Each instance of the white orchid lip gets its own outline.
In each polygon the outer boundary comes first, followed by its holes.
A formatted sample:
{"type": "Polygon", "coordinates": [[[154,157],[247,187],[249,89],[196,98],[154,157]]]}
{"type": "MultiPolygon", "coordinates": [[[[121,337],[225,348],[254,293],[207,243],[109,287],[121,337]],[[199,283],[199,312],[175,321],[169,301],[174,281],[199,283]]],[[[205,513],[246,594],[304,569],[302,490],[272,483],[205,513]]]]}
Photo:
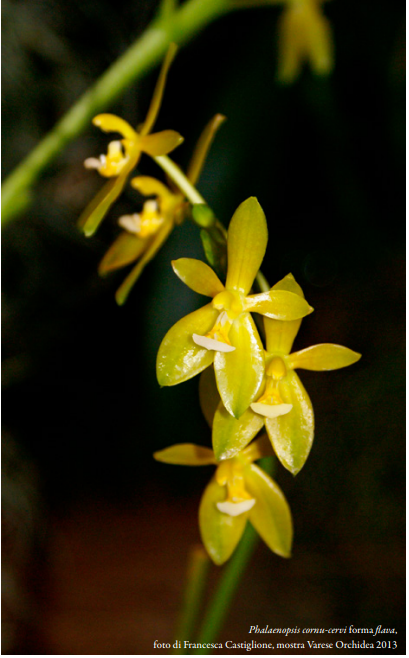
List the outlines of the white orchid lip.
{"type": "Polygon", "coordinates": [[[273,405],[265,404],[256,402],[250,405],[252,410],[256,413],[263,416],[270,418],[274,418],[288,413],[292,410],[293,406],[292,404],[287,404],[285,403],[273,405]]]}
{"type": "Polygon", "coordinates": [[[87,169],[98,169],[105,165],[106,161],[106,156],[102,154],[99,158],[91,157],[87,158],[84,162],[84,167],[87,169]]]}
{"type": "Polygon", "coordinates": [[[255,505],[256,501],[255,499],[248,499],[239,503],[235,503],[228,501],[216,503],[218,510],[230,516],[237,516],[246,512],[250,510],[255,505]]]}
{"type": "Polygon", "coordinates": [[[141,220],[140,215],[136,213],[132,215],[126,215],[119,217],[118,224],[127,231],[131,233],[138,234],[140,231],[141,224],[141,220]]]}
{"type": "Polygon", "coordinates": [[[193,334],[192,337],[194,342],[198,345],[207,349],[208,350],[212,350],[224,352],[230,352],[235,350],[235,347],[223,342],[197,334],[193,334]]]}

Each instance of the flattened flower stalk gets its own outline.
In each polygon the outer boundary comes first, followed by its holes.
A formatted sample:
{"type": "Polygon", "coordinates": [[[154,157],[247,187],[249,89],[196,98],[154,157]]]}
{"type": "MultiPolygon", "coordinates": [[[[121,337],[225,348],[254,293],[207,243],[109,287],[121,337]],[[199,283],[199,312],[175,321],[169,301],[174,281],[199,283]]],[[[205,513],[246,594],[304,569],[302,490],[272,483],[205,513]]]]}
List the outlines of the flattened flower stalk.
{"type": "Polygon", "coordinates": [[[84,164],[87,169],[96,169],[101,176],[110,179],[83,212],[79,220],[79,225],[87,237],[94,234],[105,215],[121,193],[124,188],[130,174],[137,164],[143,152],[153,157],[168,154],[183,142],[183,137],[178,133],[172,130],[167,130],[152,134],[149,134],[156,120],[162,100],[168,71],[176,52],[177,48],[175,44],[171,44],[169,48],[160,73],[146,118],[139,131],[134,130],[125,120],[112,114],[99,114],[93,120],[94,124],[105,132],[115,132],[121,134],[121,139],[111,141],[108,146],[107,153],[101,155],[97,158],[93,157],[86,159],[84,164]]]}
{"type": "MultiPolygon", "coordinates": [[[[143,196],[150,197],[144,204],[141,212],[123,216],[119,218],[118,223],[124,230],[113,243],[103,258],[99,266],[99,273],[103,276],[114,270],[136,263],[116,293],[116,302],[121,305],[125,302],[133,286],[138,279],[144,268],[157,253],[175,226],[182,223],[189,211],[189,204],[185,196],[169,177],[167,186],[155,178],[144,176],[139,176],[131,179],[131,186],[140,192],[143,196]]],[[[188,169],[187,179],[193,186],[197,181],[201,172],[209,149],[217,131],[224,120],[223,116],[218,114],[208,123],[200,137],[188,169]]]]}
{"type": "Polygon", "coordinates": [[[211,303],[181,319],[167,333],[160,346],[157,359],[157,375],[160,386],[171,386],[186,381],[214,363],[217,386],[224,405],[231,415],[239,419],[252,402],[261,384],[265,368],[263,347],[250,311],[279,320],[292,320],[303,317],[313,310],[302,297],[288,290],[272,289],[262,294],[248,295],[262,261],[267,245],[267,225],[265,216],[256,198],[250,198],[241,204],[234,214],[229,226],[227,238],[227,254],[228,260],[226,284],[222,283],[213,270],[203,262],[185,258],[172,262],[173,269],[180,279],[196,292],[214,298],[211,303]]]}
{"type": "Polygon", "coordinates": [[[177,444],[154,454],[155,459],[165,463],[190,466],[217,465],[215,474],[203,493],[199,510],[199,525],[203,543],[210,557],[219,566],[228,560],[236,548],[249,521],[270,549],[281,557],[290,558],[293,532],[291,514],[288,504],[281,490],[271,477],[253,462],[271,453],[271,448],[266,436],[258,439],[235,457],[218,463],[210,449],[192,444],[177,444]]]}
{"type": "MultiPolygon", "coordinates": [[[[361,355],[348,348],[334,344],[320,344],[290,354],[293,342],[299,330],[301,320],[283,322],[265,317],[264,321],[266,337],[265,370],[263,379],[254,401],[250,404],[250,408],[237,420],[227,413],[220,402],[214,415],[212,438],[215,454],[218,459],[230,458],[245,447],[257,434],[264,425],[276,454],[284,467],[296,476],[307,460],[314,439],[314,416],[313,409],[309,396],[295,370],[301,368],[318,371],[334,370],[348,366],[358,361],[361,355]]],[[[289,290],[303,298],[303,292],[292,276],[288,275],[273,287],[277,290],[289,290]]],[[[206,391],[210,390],[212,383],[210,379],[205,385],[206,391]]]]}

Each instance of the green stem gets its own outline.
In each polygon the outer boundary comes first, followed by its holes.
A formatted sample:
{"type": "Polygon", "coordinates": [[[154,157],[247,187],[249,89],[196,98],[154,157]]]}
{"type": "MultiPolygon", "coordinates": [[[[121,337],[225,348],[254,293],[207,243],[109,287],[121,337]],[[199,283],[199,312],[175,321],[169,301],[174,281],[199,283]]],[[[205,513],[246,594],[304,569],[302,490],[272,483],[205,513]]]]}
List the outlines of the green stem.
{"type": "Polygon", "coordinates": [[[206,204],[206,202],[179,167],[167,156],[157,156],[153,158],[158,165],[166,172],[179,189],[192,204],[206,204]]]}
{"type": "Polygon", "coordinates": [[[187,581],[184,594],[180,621],[178,625],[173,646],[172,654],[177,655],[188,653],[183,646],[178,646],[178,642],[182,643],[185,640],[190,640],[193,636],[194,631],[201,605],[209,568],[210,561],[203,547],[199,545],[192,548],[188,563],[187,574],[187,581]]]}
{"type": "MultiPolygon", "coordinates": [[[[207,644],[215,641],[228,613],[229,607],[240,581],[241,576],[245,569],[252,555],[254,549],[258,540],[258,536],[251,525],[247,523],[246,529],[238,547],[226,567],[222,575],[217,589],[213,597],[210,602],[202,623],[197,642],[201,644],[207,644]]],[[[206,648],[194,650],[194,655],[208,654],[212,652],[206,648]]]]}
{"type": "Polygon", "coordinates": [[[2,223],[7,223],[28,203],[31,188],[41,173],[69,142],[79,135],[88,124],[93,116],[116,100],[123,90],[140,78],[157,64],[165,54],[169,43],[173,40],[182,45],[213,20],[229,10],[229,3],[224,0],[189,0],[173,12],[169,11],[163,12],[130,47],[72,107],[48,134],[7,178],[2,187],[2,223]]]}

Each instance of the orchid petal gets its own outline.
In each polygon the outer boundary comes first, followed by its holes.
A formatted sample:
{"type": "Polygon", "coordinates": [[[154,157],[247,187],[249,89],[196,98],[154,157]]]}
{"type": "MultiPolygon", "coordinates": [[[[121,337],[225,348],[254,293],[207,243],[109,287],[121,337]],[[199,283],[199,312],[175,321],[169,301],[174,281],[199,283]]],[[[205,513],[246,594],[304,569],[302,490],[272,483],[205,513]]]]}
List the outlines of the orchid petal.
{"type": "Polygon", "coordinates": [[[246,465],[244,470],[245,486],[249,494],[256,499],[256,503],[249,513],[249,520],[263,540],[272,551],[280,556],[288,558],[291,554],[293,531],[292,521],[290,509],[282,491],[274,481],[263,471],[254,464],[246,465]]]}
{"type": "Polygon", "coordinates": [[[305,51],[305,42],[304,27],[301,12],[291,7],[286,7],[279,18],[278,27],[278,47],[279,51],[278,58],[278,79],[285,83],[290,83],[297,77],[301,70],[305,51]]]}
{"type": "Polygon", "coordinates": [[[140,260],[135,267],[134,267],[116,292],[115,297],[118,305],[123,305],[125,302],[133,286],[138,279],[146,265],[150,262],[159,250],[169,235],[173,228],[173,221],[166,221],[151,239],[145,252],[140,260]]]}
{"type": "Polygon", "coordinates": [[[314,416],[311,401],[297,374],[290,370],[287,374],[279,383],[279,389],[280,395],[284,402],[294,406],[289,413],[275,418],[266,418],[265,423],[267,431],[275,452],[281,463],[294,475],[298,473],[305,463],[312,445],[314,434],[314,416]]]}
{"type": "Polygon", "coordinates": [[[223,285],[213,270],[205,262],[190,258],[182,258],[172,261],[172,267],[177,276],[188,286],[197,293],[210,297],[214,297],[225,289],[223,285]]]}
{"type": "Polygon", "coordinates": [[[167,154],[172,151],[184,141],[184,138],[177,132],[173,130],[166,130],[156,133],[150,134],[140,138],[138,145],[139,149],[153,157],[167,154]]]}
{"type": "Polygon", "coordinates": [[[141,238],[123,231],[113,243],[105,254],[99,265],[98,270],[99,274],[102,275],[114,270],[125,266],[133,262],[142,254],[148,243],[148,238],[141,238]]]}
{"type": "Polygon", "coordinates": [[[220,401],[220,396],[217,389],[213,367],[209,367],[202,372],[199,379],[199,400],[201,409],[209,426],[212,427],[214,416],[220,401]]]}
{"type": "Polygon", "coordinates": [[[124,167],[118,176],[110,179],[95,196],[85,209],[78,220],[78,224],[81,228],[84,234],[88,237],[94,234],[102,220],[112,205],[120,195],[126,183],[129,174],[136,165],[140,155],[138,150],[124,167]]]}
{"type": "Polygon", "coordinates": [[[138,133],[131,127],[129,123],[120,117],[112,114],[105,113],[97,115],[93,118],[92,123],[105,132],[116,132],[121,134],[126,139],[133,141],[137,141],[139,137],[138,133]]]}
{"type": "Polygon", "coordinates": [[[293,369],[299,368],[316,371],[325,371],[343,368],[356,362],[361,358],[361,354],[357,353],[350,349],[340,345],[323,343],[325,344],[318,344],[291,354],[288,361],[288,366],[293,369]]]}
{"type": "Polygon", "coordinates": [[[234,456],[246,447],[264,425],[264,418],[256,414],[250,409],[246,410],[239,419],[234,418],[225,408],[221,401],[215,413],[213,423],[212,438],[213,448],[215,456],[218,461],[230,458],[234,456]]]}
{"type": "Polygon", "coordinates": [[[156,452],[153,455],[155,459],[160,462],[177,465],[200,466],[212,464],[217,464],[211,449],[193,444],[185,443],[187,444],[177,444],[156,452]]]}
{"type": "Polygon", "coordinates": [[[311,4],[305,11],[305,27],[306,33],[305,37],[307,45],[310,64],[313,71],[318,74],[325,74],[330,72],[333,67],[333,47],[331,29],[329,22],[322,14],[319,9],[311,4]]]}
{"type": "Polygon", "coordinates": [[[313,309],[306,301],[306,300],[298,295],[288,291],[271,289],[270,291],[264,293],[248,296],[245,301],[246,309],[252,312],[256,312],[271,318],[282,321],[289,321],[299,319],[311,313],[313,309]]]}
{"type": "Polygon", "coordinates": [[[267,434],[263,433],[261,436],[247,446],[243,451],[241,457],[248,463],[253,462],[267,456],[272,456],[273,454],[271,443],[267,434]]]}
{"type": "Polygon", "coordinates": [[[217,385],[224,405],[230,414],[238,418],[244,413],[254,399],[262,381],[264,373],[264,352],[259,335],[253,320],[249,313],[242,313],[233,323],[229,332],[229,340],[236,349],[228,353],[217,352],[214,361],[217,385]]]}
{"type": "Polygon", "coordinates": [[[168,188],[161,182],[154,177],[144,176],[137,176],[130,181],[131,186],[145,196],[156,196],[162,198],[170,195],[171,194],[168,188]]]}
{"type": "Polygon", "coordinates": [[[214,353],[196,345],[192,338],[192,334],[196,331],[204,334],[210,331],[218,316],[218,311],[208,304],[178,321],[166,334],[159,348],[157,359],[157,376],[160,386],[172,386],[187,380],[198,374],[212,363],[214,358],[214,353]]]}
{"type": "Polygon", "coordinates": [[[216,114],[206,126],[199,138],[189,165],[187,172],[187,177],[194,186],[200,175],[208,152],[214,139],[215,135],[219,128],[226,119],[226,117],[220,114],[216,114]]]}
{"type": "MultiPolygon", "coordinates": [[[[289,354],[295,338],[299,330],[301,323],[301,319],[289,321],[285,321],[275,320],[264,317],[264,323],[266,335],[266,348],[269,353],[276,353],[289,354]]],[[[303,292],[301,288],[295,280],[292,274],[289,274],[273,286],[273,290],[285,290],[298,295],[304,298],[303,292]]]]}
{"type": "Polygon", "coordinates": [[[234,551],[243,534],[248,516],[248,511],[237,516],[233,516],[220,512],[217,508],[217,504],[225,501],[226,495],[226,487],[219,485],[214,476],[202,495],[199,511],[199,523],[202,540],[207,551],[212,560],[218,565],[220,565],[227,561],[234,551]]]}
{"type": "Polygon", "coordinates": [[[161,105],[167,77],[168,71],[177,51],[177,45],[174,43],[170,43],[167,53],[163,62],[151,101],[147,115],[141,130],[141,135],[146,135],[149,133],[155,122],[161,105]]]}
{"type": "Polygon", "coordinates": [[[237,208],[230,222],[227,239],[228,265],[226,285],[226,289],[232,289],[247,295],[251,287],[262,262],[266,249],[268,237],[267,223],[263,210],[255,197],[250,197],[237,208]]]}

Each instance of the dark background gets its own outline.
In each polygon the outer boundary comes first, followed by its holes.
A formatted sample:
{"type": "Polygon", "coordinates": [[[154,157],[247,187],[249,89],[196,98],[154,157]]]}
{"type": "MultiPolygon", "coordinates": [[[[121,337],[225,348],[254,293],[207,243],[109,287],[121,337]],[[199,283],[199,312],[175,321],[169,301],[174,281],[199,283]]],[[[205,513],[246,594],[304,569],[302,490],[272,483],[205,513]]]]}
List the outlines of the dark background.
{"type": "MultiPolygon", "coordinates": [[[[203,125],[218,111],[228,116],[211,150],[199,189],[225,225],[241,201],[254,194],[263,206],[269,225],[269,244],[262,270],[272,284],[292,271],[316,312],[304,321],[295,348],[333,341],[363,353],[359,364],[333,373],[300,372],[316,413],[316,439],[306,466],[295,479],[280,466],[276,477],[291,505],[295,529],[293,559],[285,562],[260,545],[239,589],[221,640],[247,641],[249,625],[396,627],[398,648],[404,654],[404,318],[404,4],[343,1],[327,3],[324,10],[332,23],[336,48],[336,68],[330,78],[316,78],[306,69],[294,85],[284,87],[276,82],[277,21],[281,7],[254,8],[219,19],[179,51],[171,70],[157,128],[180,130],[186,140],[173,157],[185,166],[203,125]]],[[[180,441],[210,445],[209,432],[198,408],[197,380],[161,391],[155,379],[155,356],[162,337],[174,322],[204,302],[174,277],[169,260],[182,256],[204,258],[196,227],[188,223],[176,230],[153,263],[148,266],[125,306],[118,309],[113,298],[124,272],[101,281],[95,267],[116,234],[116,218],[135,209],[132,193],[125,193],[95,237],[86,240],[75,227],[78,215],[103,183],[95,173],[83,170],[83,159],[106,151],[107,137],[91,127],[66,148],[38,182],[32,207],[3,230],[3,454],[5,622],[4,653],[153,653],[152,640],[172,641],[189,545],[199,540],[196,515],[201,493],[212,469],[187,469],[154,463],[151,452],[180,441]]],[[[97,77],[126,49],[154,16],[155,2],[23,0],[3,2],[3,175],[7,175],[97,77]]],[[[157,69],[126,91],[116,105],[106,108],[136,125],[144,118],[157,74],[157,69]]],[[[143,157],[138,171],[152,176],[159,172],[143,157]]],[[[211,569],[210,586],[214,587],[218,569],[211,569]]]]}

